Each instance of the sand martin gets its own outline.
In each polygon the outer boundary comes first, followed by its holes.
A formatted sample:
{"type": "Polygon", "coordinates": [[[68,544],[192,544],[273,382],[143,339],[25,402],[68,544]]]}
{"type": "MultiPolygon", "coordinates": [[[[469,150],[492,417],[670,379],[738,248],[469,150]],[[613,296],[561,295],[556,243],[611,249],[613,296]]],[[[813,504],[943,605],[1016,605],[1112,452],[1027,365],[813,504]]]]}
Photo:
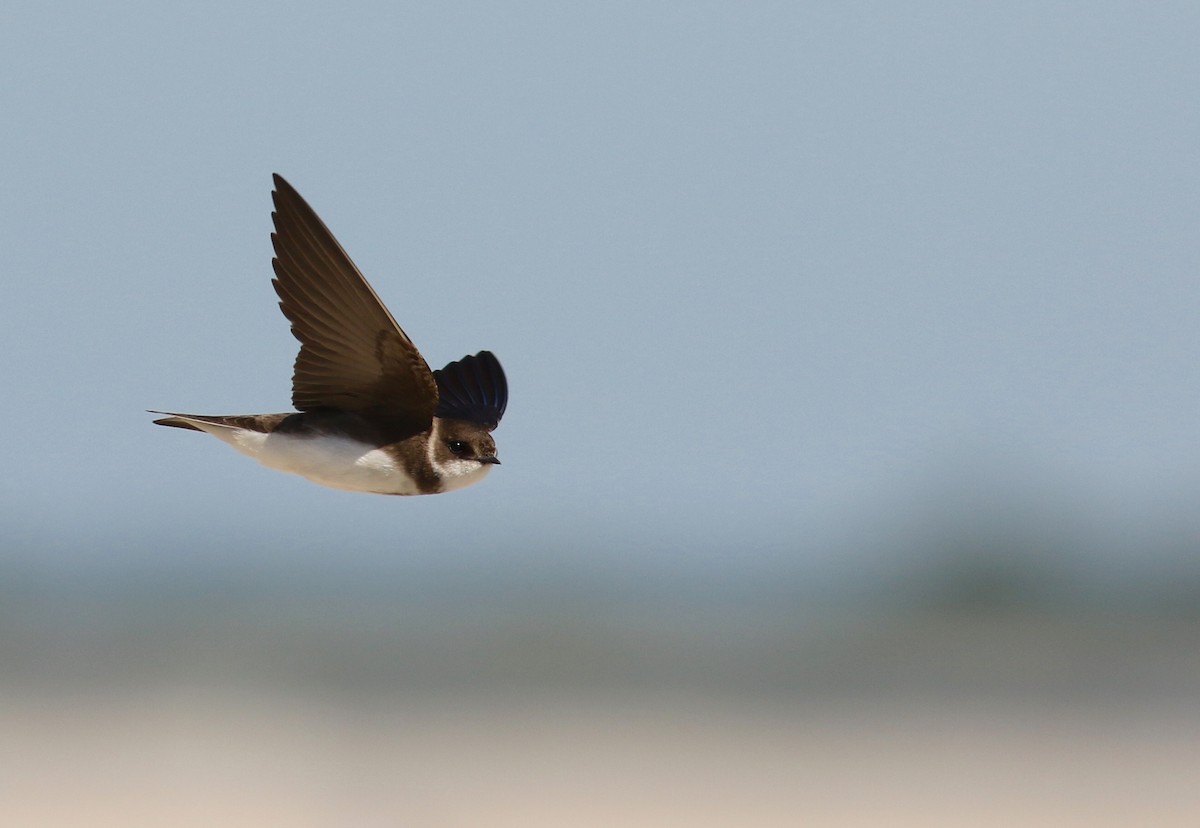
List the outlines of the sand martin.
{"type": "Polygon", "coordinates": [[[271,468],[296,474],[322,485],[343,490],[398,495],[434,494],[459,489],[480,481],[498,461],[492,431],[497,427],[507,404],[507,381],[497,358],[486,350],[433,371],[320,218],[286,180],[274,175],[274,285],[283,312],[301,346],[294,365],[292,403],[299,412],[255,415],[205,416],[153,411],[167,416],[155,424],[206,432],[271,468]]]}

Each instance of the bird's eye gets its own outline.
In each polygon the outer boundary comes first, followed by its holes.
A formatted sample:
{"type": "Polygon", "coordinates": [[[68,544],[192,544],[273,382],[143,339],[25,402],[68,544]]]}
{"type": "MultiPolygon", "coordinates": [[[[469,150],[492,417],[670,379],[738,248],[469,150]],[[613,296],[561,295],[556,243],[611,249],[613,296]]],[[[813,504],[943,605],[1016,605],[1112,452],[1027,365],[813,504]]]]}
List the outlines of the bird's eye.
{"type": "Polygon", "coordinates": [[[458,440],[450,440],[447,444],[450,451],[456,455],[461,455],[467,452],[467,445],[465,442],[458,440]]]}

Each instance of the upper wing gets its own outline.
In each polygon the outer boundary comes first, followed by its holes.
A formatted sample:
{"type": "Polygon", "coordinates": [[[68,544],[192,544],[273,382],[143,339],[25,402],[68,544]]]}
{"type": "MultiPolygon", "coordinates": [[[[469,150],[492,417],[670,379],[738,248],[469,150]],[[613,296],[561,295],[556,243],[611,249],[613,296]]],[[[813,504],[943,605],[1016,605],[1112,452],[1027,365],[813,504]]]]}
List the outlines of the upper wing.
{"type": "Polygon", "coordinates": [[[496,428],[505,411],[508,393],[505,375],[496,357],[490,351],[482,351],[474,356],[467,356],[434,372],[440,395],[436,413],[438,417],[465,420],[479,424],[490,430],[496,428]]]}
{"type": "Polygon", "coordinates": [[[274,175],[274,286],[283,312],[292,324],[292,332],[302,345],[294,367],[293,403],[300,411],[331,408],[394,417],[397,429],[414,433],[430,428],[439,393],[429,366],[328,229],[301,196],[280,175],[274,175]]]}

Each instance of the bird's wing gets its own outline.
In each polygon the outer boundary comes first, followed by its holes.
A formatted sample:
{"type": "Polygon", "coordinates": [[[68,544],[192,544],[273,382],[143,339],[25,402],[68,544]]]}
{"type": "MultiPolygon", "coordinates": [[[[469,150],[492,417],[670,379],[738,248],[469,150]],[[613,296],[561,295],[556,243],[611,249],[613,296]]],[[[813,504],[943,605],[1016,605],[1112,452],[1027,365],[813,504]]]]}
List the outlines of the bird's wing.
{"type": "Polygon", "coordinates": [[[436,411],[437,417],[466,420],[479,424],[490,430],[496,428],[505,411],[508,393],[505,375],[496,357],[490,351],[483,351],[450,363],[434,373],[439,390],[439,401],[436,411]]]}
{"type": "Polygon", "coordinates": [[[274,284],[282,310],[302,346],[294,364],[293,403],[298,410],[336,409],[393,418],[397,430],[415,434],[430,427],[438,399],[437,383],[424,359],[320,218],[287,181],[274,175],[274,284]]]}

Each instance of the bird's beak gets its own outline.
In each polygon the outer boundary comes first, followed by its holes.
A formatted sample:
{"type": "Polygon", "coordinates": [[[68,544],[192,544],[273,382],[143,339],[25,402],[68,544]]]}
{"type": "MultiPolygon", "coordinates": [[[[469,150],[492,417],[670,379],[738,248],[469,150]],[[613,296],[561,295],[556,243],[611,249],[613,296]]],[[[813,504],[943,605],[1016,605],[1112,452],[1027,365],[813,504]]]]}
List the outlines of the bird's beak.
{"type": "Polygon", "coordinates": [[[478,458],[479,462],[486,464],[491,464],[500,465],[500,460],[494,455],[490,455],[492,456],[487,456],[478,458]]]}

